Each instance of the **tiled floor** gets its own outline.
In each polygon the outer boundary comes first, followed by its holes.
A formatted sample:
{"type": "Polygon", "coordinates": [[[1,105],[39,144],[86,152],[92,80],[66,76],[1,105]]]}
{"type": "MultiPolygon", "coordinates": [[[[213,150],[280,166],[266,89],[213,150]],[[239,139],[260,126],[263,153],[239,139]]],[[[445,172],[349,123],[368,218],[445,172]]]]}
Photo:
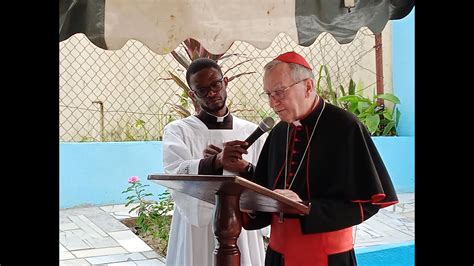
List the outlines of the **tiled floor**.
{"type": "MultiPolygon", "coordinates": [[[[60,209],[60,265],[165,265],[165,260],[156,253],[144,242],[118,220],[131,217],[128,210],[134,206],[114,205],[112,206],[71,208],[71,209],[60,209]]],[[[379,245],[403,243],[414,240],[414,193],[398,194],[400,203],[382,210],[364,223],[357,226],[355,230],[355,249],[379,245]]]]}
{"type": "Polygon", "coordinates": [[[116,206],[88,207],[65,209],[60,210],[60,265],[164,265],[164,259],[157,255],[150,247],[118,220],[129,217],[128,209],[121,205],[116,206]]]}

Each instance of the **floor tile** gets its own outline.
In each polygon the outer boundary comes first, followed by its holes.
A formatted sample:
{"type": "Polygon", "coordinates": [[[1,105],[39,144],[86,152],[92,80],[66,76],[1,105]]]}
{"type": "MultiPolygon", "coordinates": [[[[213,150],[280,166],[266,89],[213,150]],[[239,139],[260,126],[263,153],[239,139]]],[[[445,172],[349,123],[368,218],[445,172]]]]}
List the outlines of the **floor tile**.
{"type": "Polygon", "coordinates": [[[124,254],[129,253],[122,247],[112,247],[110,248],[89,249],[85,250],[72,251],[72,252],[75,256],[79,258],[90,257],[107,255],[118,254],[124,254]]]}
{"type": "Polygon", "coordinates": [[[73,259],[71,260],[64,260],[59,262],[59,265],[62,266],[81,266],[92,265],[85,260],[83,259],[73,259]]]}
{"type": "Polygon", "coordinates": [[[127,251],[132,252],[137,252],[148,251],[152,250],[147,244],[136,235],[132,232],[129,230],[126,231],[110,232],[110,236],[116,240],[120,245],[124,247],[127,251]]]}
{"type": "Polygon", "coordinates": [[[147,258],[142,255],[143,254],[137,253],[129,253],[125,254],[110,255],[104,256],[99,256],[87,258],[85,259],[92,264],[107,264],[121,262],[133,261],[138,260],[143,260],[147,258]]]}

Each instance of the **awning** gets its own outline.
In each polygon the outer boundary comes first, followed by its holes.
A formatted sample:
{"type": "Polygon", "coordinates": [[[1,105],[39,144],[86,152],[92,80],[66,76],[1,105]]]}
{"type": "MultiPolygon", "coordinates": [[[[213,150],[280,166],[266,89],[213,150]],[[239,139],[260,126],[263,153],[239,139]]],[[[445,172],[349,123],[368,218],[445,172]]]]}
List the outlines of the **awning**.
{"type": "Polygon", "coordinates": [[[235,41],[245,41],[260,49],[268,47],[276,36],[282,32],[287,34],[301,46],[310,46],[322,32],[329,32],[341,45],[352,41],[361,27],[367,27],[374,33],[380,33],[388,21],[405,17],[414,8],[414,0],[241,0],[237,1],[205,0],[60,0],[60,17],[59,38],[61,42],[76,33],[83,33],[98,47],[109,50],[119,49],[130,39],[138,40],[158,54],[166,54],[172,51],[187,38],[192,38],[198,41],[210,52],[216,54],[224,53],[235,41]]]}

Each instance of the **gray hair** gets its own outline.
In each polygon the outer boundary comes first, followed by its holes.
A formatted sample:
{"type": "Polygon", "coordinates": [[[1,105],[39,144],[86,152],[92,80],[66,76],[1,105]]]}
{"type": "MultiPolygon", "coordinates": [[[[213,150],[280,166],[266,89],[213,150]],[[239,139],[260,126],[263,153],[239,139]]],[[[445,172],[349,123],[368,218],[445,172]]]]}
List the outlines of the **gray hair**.
{"type": "Polygon", "coordinates": [[[304,67],[298,64],[293,63],[289,63],[277,60],[272,60],[264,66],[264,71],[265,73],[271,70],[276,66],[282,63],[285,63],[289,65],[290,69],[290,75],[293,79],[295,82],[299,80],[310,78],[314,81],[315,77],[313,73],[310,69],[304,67]]]}

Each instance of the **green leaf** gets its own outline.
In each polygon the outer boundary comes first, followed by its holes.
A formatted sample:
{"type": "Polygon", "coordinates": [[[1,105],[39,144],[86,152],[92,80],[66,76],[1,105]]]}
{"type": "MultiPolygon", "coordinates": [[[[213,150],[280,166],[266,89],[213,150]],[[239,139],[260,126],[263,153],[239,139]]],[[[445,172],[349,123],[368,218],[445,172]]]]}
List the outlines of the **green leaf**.
{"type": "Polygon", "coordinates": [[[135,123],[135,126],[139,128],[144,126],[145,125],[145,121],[141,120],[142,119],[137,119],[135,123]]]}
{"type": "Polygon", "coordinates": [[[379,95],[376,97],[382,99],[398,104],[400,104],[400,102],[399,98],[394,95],[390,93],[384,93],[379,95]]]}
{"type": "Polygon", "coordinates": [[[358,95],[345,95],[347,96],[343,96],[337,99],[340,101],[343,101],[347,102],[348,101],[357,102],[361,100],[363,100],[361,99],[363,98],[358,95]]]}
{"type": "Polygon", "coordinates": [[[322,77],[323,64],[322,66],[321,64],[318,72],[318,78],[316,87],[316,91],[318,95],[321,95],[322,93],[321,89],[320,84],[322,77]]]}
{"type": "Polygon", "coordinates": [[[139,215],[137,218],[136,222],[138,223],[136,224],[143,224],[144,220],[145,220],[145,216],[143,215],[139,215]]]}
{"type": "Polygon", "coordinates": [[[384,118],[389,119],[387,120],[392,120],[392,115],[389,111],[385,109],[383,113],[384,118]]]}
{"type": "Polygon", "coordinates": [[[357,102],[349,102],[348,110],[353,113],[355,114],[359,113],[357,111],[358,106],[357,102]]]}
{"type": "Polygon", "coordinates": [[[399,126],[398,125],[401,113],[397,107],[396,110],[396,122],[395,127],[399,126]]]}
{"type": "Polygon", "coordinates": [[[339,89],[342,95],[345,96],[346,94],[343,86],[341,85],[339,85],[339,89]]]}
{"type": "Polygon", "coordinates": [[[376,114],[374,115],[367,116],[365,121],[366,125],[367,126],[370,133],[373,134],[378,128],[380,120],[379,115],[376,114]]]}
{"type": "Polygon", "coordinates": [[[326,75],[327,87],[328,85],[328,90],[330,98],[329,100],[330,100],[332,104],[337,105],[337,93],[333,90],[332,85],[332,81],[330,75],[330,74],[326,65],[323,66],[326,75]]]}
{"type": "Polygon", "coordinates": [[[370,99],[366,97],[360,96],[360,100],[361,102],[365,102],[369,104],[374,104],[375,107],[377,104],[376,100],[375,102],[370,99]]]}
{"type": "Polygon", "coordinates": [[[394,122],[392,121],[388,123],[387,124],[384,129],[383,134],[385,136],[389,135],[389,133],[392,129],[393,127],[394,129],[394,122]]]}
{"type": "Polygon", "coordinates": [[[348,93],[350,95],[354,95],[355,93],[356,84],[355,83],[351,77],[349,84],[348,93]]]}
{"type": "Polygon", "coordinates": [[[363,113],[368,110],[369,104],[366,103],[368,102],[358,102],[357,105],[357,111],[358,109],[359,113],[363,113]]]}
{"type": "Polygon", "coordinates": [[[181,95],[176,94],[174,95],[178,95],[180,99],[181,106],[182,106],[187,109],[189,106],[190,99],[193,100],[190,98],[189,91],[182,90],[182,91],[181,95]]]}
{"type": "Polygon", "coordinates": [[[126,139],[131,141],[135,141],[136,140],[134,136],[127,130],[125,133],[126,135],[126,139]]]}
{"type": "Polygon", "coordinates": [[[365,89],[363,85],[363,83],[360,79],[359,82],[357,84],[356,88],[356,92],[353,94],[360,93],[365,89]]]}

